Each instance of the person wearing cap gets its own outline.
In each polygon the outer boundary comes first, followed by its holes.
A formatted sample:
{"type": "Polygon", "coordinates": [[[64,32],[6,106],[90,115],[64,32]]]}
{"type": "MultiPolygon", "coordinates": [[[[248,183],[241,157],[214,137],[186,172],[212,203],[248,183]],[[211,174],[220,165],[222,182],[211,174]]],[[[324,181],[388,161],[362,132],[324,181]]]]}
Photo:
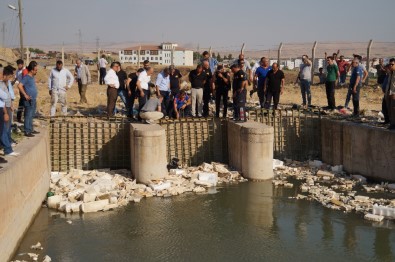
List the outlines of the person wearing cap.
{"type": "Polygon", "coordinates": [[[231,65],[231,70],[233,74],[233,81],[232,85],[234,114],[234,120],[236,121],[241,120],[240,110],[244,110],[245,113],[246,94],[247,92],[247,80],[246,73],[241,69],[240,65],[236,64],[231,65]]]}
{"type": "MultiPolygon", "coordinates": [[[[17,67],[16,76],[15,80],[13,84],[19,85],[25,75],[27,75],[28,71],[24,65],[24,61],[21,59],[19,59],[15,62],[17,62],[17,67]]],[[[24,108],[24,104],[23,97],[20,93],[20,96],[17,113],[17,121],[20,123],[22,123],[22,117],[24,108]]]]}
{"type": "Polygon", "coordinates": [[[312,97],[311,96],[311,89],[310,91],[311,85],[311,77],[312,79],[311,70],[312,63],[309,59],[307,55],[303,55],[302,58],[303,63],[300,65],[300,69],[299,73],[295,82],[295,85],[299,80],[300,84],[301,92],[302,96],[303,106],[306,110],[306,108],[311,106],[312,97]]]}
{"type": "Polygon", "coordinates": [[[338,67],[335,63],[333,57],[329,56],[326,60],[327,64],[327,75],[325,85],[326,89],[326,93],[328,105],[328,109],[333,111],[336,107],[335,98],[335,89],[336,81],[339,77],[340,75],[338,67]]]}
{"type": "Polygon", "coordinates": [[[169,70],[170,69],[166,68],[160,72],[157,76],[156,83],[156,92],[157,96],[161,95],[162,97],[162,104],[161,106],[162,112],[166,117],[168,114],[167,109],[169,108],[170,96],[170,81],[169,70]]]}
{"type": "Polygon", "coordinates": [[[51,104],[50,115],[51,117],[55,116],[57,102],[59,101],[61,105],[63,115],[67,115],[67,92],[71,87],[74,81],[74,77],[69,70],[63,67],[63,62],[59,60],[56,63],[56,67],[52,69],[48,81],[49,94],[51,97],[51,104]]]}
{"type": "Polygon", "coordinates": [[[106,73],[106,75],[104,79],[105,84],[108,86],[107,91],[107,116],[110,117],[114,115],[115,108],[118,95],[118,90],[120,86],[119,79],[117,75],[117,73],[120,69],[120,65],[116,62],[112,62],[110,68],[106,73]]]}
{"type": "Polygon", "coordinates": [[[362,69],[359,65],[360,61],[358,59],[354,59],[352,63],[353,68],[352,71],[350,81],[349,89],[350,99],[352,95],[353,109],[353,116],[358,117],[359,115],[359,106],[360,90],[362,86],[363,73],[362,69]]]}
{"type": "Polygon", "coordinates": [[[388,114],[390,123],[389,129],[391,130],[395,130],[395,58],[391,58],[389,62],[390,68],[390,72],[388,76],[388,82],[386,88],[386,102],[388,110],[388,114]]]}
{"type": "Polygon", "coordinates": [[[216,117],[219,117],[220,113],[220,106],[221,100],[222,98],[223,106],[223,115],[222,113],[223,119],[227,117],[228,98],[228,94],[230,89],[230,75],[224,69],[223,65],[219,64],[217,67],[217,71],[215,73],[213,77],[213,81],[215,85],[215,95],[216,113],[216,117]]]}

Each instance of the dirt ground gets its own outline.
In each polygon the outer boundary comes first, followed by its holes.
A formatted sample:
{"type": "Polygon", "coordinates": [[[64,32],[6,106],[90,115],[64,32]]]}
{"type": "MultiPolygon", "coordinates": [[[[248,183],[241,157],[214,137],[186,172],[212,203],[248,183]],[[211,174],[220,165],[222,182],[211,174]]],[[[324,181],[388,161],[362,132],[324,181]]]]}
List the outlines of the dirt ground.
{"type": "MultiPolygon", "coordinates": [[[[97,72],[93,66],[90,68],[92,76],[92,84],[88,85],[87,95],[88,105],[79,105],[79,97],[77,84],[75,82],[72,87],[68,92],[68,107],[71,116],[78,111],[84,115],[100,115],[105,113],[105,109],[107,98],[106,91],[107,87],[103,85],[98,85],[97,80],[97,72]]],[[[369,110],[375,112],[381,111],[382,92],[375,84],[376,79],[371,79],[369,86],[362,87],[360,104],[361,110],[369,110]]],[[[47,84],[50,69],[39,68],[39,71],[36,77],[38,84],[39,93],[37,107],[39,113],[43,116],[48,116],[50,108],[50,99],[47,84]]],[[[297,75],[297,71],[285,71],[286,82],[285,91],[279,100],[282,107],[288,107],[294,104],[300,105],[302,102],[299,86],[293,85],[297,75]]],[[[316,85],[311,87],[313,105],[323,107],[327,105],[325,89],[325,85],[316,85]]],[[[347,93],[347,87],[336,89],[336,105],[344,105],[345,98],[347,93]]],[[[187,81],[188,77],[188,72],[193,68],[185,68],[179,68],[183,76],[182,81],[187,81]]],[[[138,68],[129,66],[126,69],[127,73],[135,72],[138,68]]],[[[248,96],[248,102],[257,102],[258,98],[256,92],[251,100],[248,96]]],[[[156,67],[154,77],[159,73],[162,68],[156,67]]],[[[123,106],[118,98],[117,108],[121,109],[123,106]]],[[[60,112],[60,105],[58,105],[57,114],[60,112]]],[[[250,85],[249,89],[253,88],[250,85]]]]}

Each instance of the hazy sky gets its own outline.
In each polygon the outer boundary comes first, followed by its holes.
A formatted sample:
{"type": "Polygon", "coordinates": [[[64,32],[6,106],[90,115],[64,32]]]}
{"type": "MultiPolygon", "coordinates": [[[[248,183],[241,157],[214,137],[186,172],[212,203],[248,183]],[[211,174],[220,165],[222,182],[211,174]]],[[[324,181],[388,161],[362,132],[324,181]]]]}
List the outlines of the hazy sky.
{"type": "MultiPolygon", "coordinates": [[[[395,0],[333,0],[329,1],[315,0],[206,0],[105,0],[23,0],[25,31],[25,43],[30,46],[54,44],[79,44],[78,30],[81,29],[83,42],[94,44],[97,36],[102,44],[113,42],[128,42],[132,43],[145,42],[158,43],[164,41],[171,41],[195,48],[199,42],[201,48],[211,46],[216,49],[238,49],[244,41],[248,48],[262,50],[272,48],[280,42],[343,41],[365,41],[371,40],[395,42],[394,14],[395,0]]],[[[0,0],[0,22],[6,22],[6,45],[18,45],[19,41],[16,12],[7,8],[8,3],[17,6],[17,0],[0,0]]]]}

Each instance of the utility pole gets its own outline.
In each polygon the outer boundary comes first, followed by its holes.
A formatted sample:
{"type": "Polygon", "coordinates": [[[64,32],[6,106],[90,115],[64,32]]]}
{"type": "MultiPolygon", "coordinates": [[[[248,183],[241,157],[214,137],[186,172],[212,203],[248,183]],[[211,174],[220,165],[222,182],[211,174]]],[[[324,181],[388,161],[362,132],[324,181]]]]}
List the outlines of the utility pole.
{"type": "Polygon", "coordinates": [[[277,62],[280,69],[281,57],[281,53],[283,45],[282,41],[279,46],[278,51],[277,62]]]}
{"type": "Polygon", "coordinates": [[[23,59],[24,50],[23,43],[23,31],[22,8],[22,1],[20,0],[18,0],[18,11],[19,19],[20,35],[20,51],[21,59],[23,59]]]}
{"type": "Polygon", "coordinates": [[[83,53],[83,49],[82,38],[82,33],[80,28],[78,31],[79,43],[80,51],[80,55],[84,54],[83,53]]]}
{"type": "Polygon", "coordinates": [[[97,50],[97,65],[98,79],[98,83],[100,83],[100,51],[101,51],[99,47],[97,50]]]}
{"type": "Polygon", "coordinates": [[[61,56],[62,58],[62,62],[64,66],[65,61],[63,60],[65,60],[64,51],[64,47],[62,44],[61,56]]]}
{"type": "Polygon", "coordinates": [[[6,28],[6,24],[4,21],[2,24],[2,31],[1,29],[2,35],[2,47],[5,48],[5,34],[6,30],[5,26],[6,28]]]}
{"type": "Polygon", "coordinates": [[[240,54],[244,54],[245,44],[244,42],[241,48],[240,54]]]}
{"type": "MultiPolygon", "coordinates": [[[[366,79],[365,83],[367,86],[369,82],[369,78],[370,62],[370,58],[371,48],[373,41],[374,40],[370,40],[367,48],[367,56],[366,69],[368,73],[368,75],[366,79]]],[[[362,61],[359,62],[362,63],[362,61]]]]}
{"type": "Polygon", "coordinates": [[[314,78],[315,62],[315,52],[316,54],[317,41],[315,41],[313,45],[312,52],[312,59],[311,74],[311,84],[314,84],[314,78]]]}
{"type": "Polygon", "coordinates": [[[100,39],[98,36],[96,39],[96,50],[99,50],[100,44],[100,39]]]}

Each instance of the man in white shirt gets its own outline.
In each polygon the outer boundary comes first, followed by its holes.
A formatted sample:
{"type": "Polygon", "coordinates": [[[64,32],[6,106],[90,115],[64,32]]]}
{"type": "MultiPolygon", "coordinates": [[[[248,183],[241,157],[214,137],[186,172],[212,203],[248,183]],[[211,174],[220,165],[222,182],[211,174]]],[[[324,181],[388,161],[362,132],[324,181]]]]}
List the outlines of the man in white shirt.
{"type": "Polygon", "coordinates": [[[163,71],[158,74],[156,81],[156,92],[157,96],[161,95],[163,97],[162,102],[161,108],[164,115],[168,115],[169,104],[170,98],[170,83],[169,68],[165,68],[163,71]]]}
{"type": "Polygon", "coordinates": [[[114,111],[118,94],[118,90],[120,86],[119,79],[116,73],[120,70],[119,62],[112,62],[109,70],[104,78],[104,83],[108,86],[107,91],[107,115],[110,117],[114,115],[114,111]]]}
{"type": "Polygon", "coordinates": [[[139,99],[139,112],[140,112],[142,108],[150,97],[150,86],[151,76],[153,73],[153,68],[149,67],[145,67],[145,71],[141,72],[138,78],[136,95],[138,95],[139,99]]]}
{"type": "Polygon", "coordinates": [[[104,58],[107,57],[103,54],[99,60],[98,62],[99,72],[100,73],[99,84],[102,85],[105,83],[104,79],[106,75],[106,67],[108,63],[106,59],[104,58]]]}
{"type": "Polygon", "coordinates": [[[51,97],[51,104],[50,115],[51,117],[55,116],[56,111],[56,107],[58,100],[61,104],[61,106],[63,115],[67,115],[67,90],[70,89],[74,81],[74,77],[69,70],[63,67],[62,61],[56,61],[56,67],[52,69],[49,78],[49,83],[48,85],[49,89],[49,93],[51,97]]]}

